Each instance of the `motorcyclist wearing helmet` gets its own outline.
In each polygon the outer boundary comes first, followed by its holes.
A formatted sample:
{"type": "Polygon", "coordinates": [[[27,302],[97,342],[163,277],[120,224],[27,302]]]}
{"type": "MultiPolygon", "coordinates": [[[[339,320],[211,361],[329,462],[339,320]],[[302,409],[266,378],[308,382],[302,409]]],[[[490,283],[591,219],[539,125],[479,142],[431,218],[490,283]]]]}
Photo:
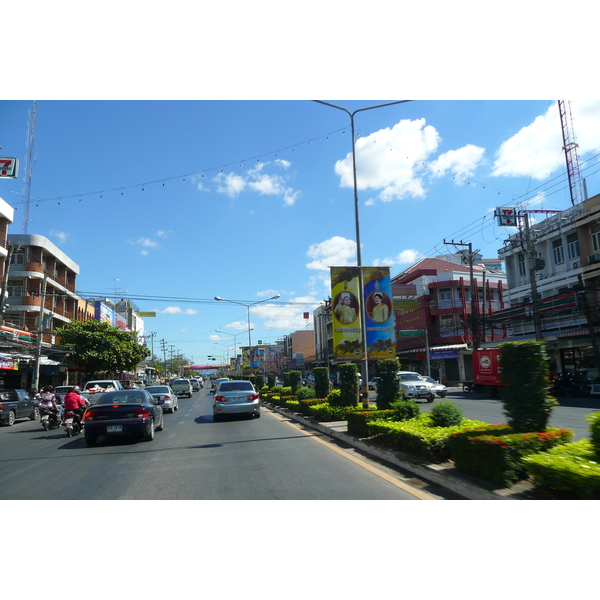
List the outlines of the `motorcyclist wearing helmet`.
{"type": "Polygon", "coordinates": [[[80,390],[80,386],[75,386],[64,396],[64,411],[73,411],[77,420],[80,425],[83,424],[83,415],[85,410],[88,405],[87,401],[79,395],[80,390]]]}

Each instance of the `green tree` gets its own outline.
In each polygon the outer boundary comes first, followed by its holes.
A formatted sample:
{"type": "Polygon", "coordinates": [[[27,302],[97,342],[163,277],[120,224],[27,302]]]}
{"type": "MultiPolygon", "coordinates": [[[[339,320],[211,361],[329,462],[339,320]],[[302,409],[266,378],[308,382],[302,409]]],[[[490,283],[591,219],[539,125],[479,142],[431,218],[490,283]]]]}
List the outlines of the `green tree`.
{"type": "Polygon", "coordinates": [[[506,416],[515,433],[534,432],[542,432],[546,429],[552,408],[556,405],[556,401],[549,393],[549,372],[548,359],[543,342],[527,341],[529,342],[506,342],[499,345],[500,350],[501,380],[504,385],[502,389],[502,399],[506,416]]]}
{"type": "Polygon", "coordinates": [[[105,322],[91,321],[71,321],[60,330],[60,344],[71,351],[67,359],[70,365],[77,366],[89,373],[104,372],[113,374],[123,371],[133,371],[144,360],[150,355],[150,351],[136,341],[136,333],[119,329],[105,322]]]}
{"type": "Polygon", "coordinates": [[[403,396],[400,385],[400,381],[396,373],[400,370],[400,364],[398,360],[394,358],[378,360],[378,374],[381,378],[377,387],[377,408],[382,410],[390,408],[391,404],[402,400],[403,396]]]}
{"type": "Polygon", "coordinates": [[[315,395],[316,398],[326,398],[329,393],[330,389],[330,380],[329,369],[326,367],[314,367],[315,395]]]}
{"type": "Polygon", "coordinates": [[[354,407],[358,405],[359,391],[359,377],[357,367],[357,365],[353,363],[343,364],[338,365],[340,376],[340,393],[339,400],[337,400],[339,406],[350,407],[354,407]]]}

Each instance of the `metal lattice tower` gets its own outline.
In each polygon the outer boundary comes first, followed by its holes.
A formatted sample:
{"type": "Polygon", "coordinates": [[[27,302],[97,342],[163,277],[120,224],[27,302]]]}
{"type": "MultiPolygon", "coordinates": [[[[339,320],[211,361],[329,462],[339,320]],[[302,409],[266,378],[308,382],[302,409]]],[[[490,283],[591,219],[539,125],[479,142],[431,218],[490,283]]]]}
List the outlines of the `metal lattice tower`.
{"type": "Polygon", "coordinates": [[[585,200],[582,184],[577,150],[578,146],[575,139],[570,101],[558,100],[558,104],[562,128],[563,148],[565,154],[572,206],[585,200]]]}
{"type": "Polygon", "coordinates": [[[36,103],[34,100],[29,126],[29,129],[27,139],[27,167],[25,177],[24,196],[25,212],[23,224],[23,234],[27,234],[29,218],[29,212],[31,196],[31,184],[34,160],[33,156],[34,150],[34,135],[35,125],[36,103]]]}

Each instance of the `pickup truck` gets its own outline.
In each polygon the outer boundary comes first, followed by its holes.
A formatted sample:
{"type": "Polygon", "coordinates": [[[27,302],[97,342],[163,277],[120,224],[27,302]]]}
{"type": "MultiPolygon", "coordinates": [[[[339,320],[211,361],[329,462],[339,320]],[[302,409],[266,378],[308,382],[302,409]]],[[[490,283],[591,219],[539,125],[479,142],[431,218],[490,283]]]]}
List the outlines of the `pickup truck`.
{"type": "Polygon", "coordinates": [[[171,387],[173,391],[178,397],[184,395],[188,397],[192,397],[193,389],[190,379],[178,378],[171,383],[171,387]]]}
{"type": "Polygon", "coordinates": [[[38,401],[30,397],[26,390],[20,389],[12,389],[8,390],[0,390],[0,423],[12,426],[17,419],[28,418],[36,421],[39,417],[38,401]]]}
{"type": "Polygon", "coordinates": [[[87,382],[80,394],[84,399],[89,400],[93,405],[101,395],[108,391],[120,390],[123,389],[122,384],[117,380],[93,380],[87,382]]]}

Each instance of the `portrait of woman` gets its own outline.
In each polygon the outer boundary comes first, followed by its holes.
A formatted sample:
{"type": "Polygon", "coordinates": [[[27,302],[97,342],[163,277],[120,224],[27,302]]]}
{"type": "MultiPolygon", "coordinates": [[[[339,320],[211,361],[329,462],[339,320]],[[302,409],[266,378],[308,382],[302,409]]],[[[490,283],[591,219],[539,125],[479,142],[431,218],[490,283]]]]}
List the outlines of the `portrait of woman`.
{"type": "Polygon", "coordinates": [[[336,317],[339,322],[343,324],[352,324],[357,318],[357,313],[355,307],[357,303],[350,292],[344,291],[339,294],[334,311],[336,317]]]}
{"type": "Polygon", "coordinates": [[[380,291],[377,291],[372,294],[372,306],[370,316],[373,321],[379,323],[384,323],[388,321],[390,313],[389,302],[387,295],[380,291]]]}

